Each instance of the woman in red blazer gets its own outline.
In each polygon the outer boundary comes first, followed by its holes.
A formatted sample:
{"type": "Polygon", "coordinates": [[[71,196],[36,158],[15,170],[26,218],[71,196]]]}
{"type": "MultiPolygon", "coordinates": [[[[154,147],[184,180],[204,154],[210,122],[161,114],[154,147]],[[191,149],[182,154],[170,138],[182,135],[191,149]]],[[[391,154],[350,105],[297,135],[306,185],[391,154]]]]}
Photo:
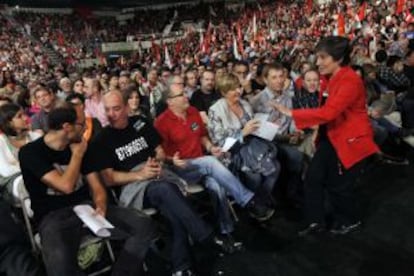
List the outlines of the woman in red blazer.
{"type": "Polygon", "coordinates": [[[329,77],[328,87],[321,98],[321,107],[314,109],[291,110],[281,105],[273,105],[278,111],[288,116],[292,116],[297,127],[301,129],[319,125],[319,138],[318,146],[307,173],[305,184],[305,213],[307,221],[307,227],[298,233],[302,235],[323,231],[325,227],[324,195],[327,191],[330,203],[333,208],[334,223],[331,232],[337,234],[345,234],[359,227],[361,223],[356,216],[354,208],[354,196],[353,191],[355,181],[364,164],[368,157],[378,152],[379,150],[373,139],[373,134],[367,113],[366,104],[366,94],[363,82],[359,76],[349,67],[351,47],[347,38],[333,36],[322,39],[316,47],[317,64],[320,73],[329,77]]]}

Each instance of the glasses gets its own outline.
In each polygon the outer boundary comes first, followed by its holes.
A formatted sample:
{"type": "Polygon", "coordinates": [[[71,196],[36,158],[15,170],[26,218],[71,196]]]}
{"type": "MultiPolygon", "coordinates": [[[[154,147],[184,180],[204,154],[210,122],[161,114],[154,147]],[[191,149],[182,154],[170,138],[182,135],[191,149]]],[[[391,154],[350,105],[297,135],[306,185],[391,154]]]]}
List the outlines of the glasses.
{"type": "Polygon", "coordinates": [[[169,96],[169,98],[172,98],[170,99],[175,98],[186,96],[185,95],[185,93],[184,92],[173,96],[169,96]]]}
{"type": "Polygon", "coordinates": [[[86,127],[86,123],[85,122],[79,123],[81,122],[76,122],[75,125],[80,126],[82,129],[86,127]]]}

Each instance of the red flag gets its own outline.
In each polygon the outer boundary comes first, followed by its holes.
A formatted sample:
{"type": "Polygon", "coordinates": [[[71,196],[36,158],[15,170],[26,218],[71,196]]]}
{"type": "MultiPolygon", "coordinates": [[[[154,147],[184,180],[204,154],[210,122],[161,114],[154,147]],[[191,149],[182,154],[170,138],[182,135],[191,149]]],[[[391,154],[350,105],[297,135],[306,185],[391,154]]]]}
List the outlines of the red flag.
{"type": "Polygon", "coordinates": [[[338,14],[337,31],[338,36],[343,36],[345,33],[345,20],[344,16],[342,12],[341,12],[338,14]]]}
{"type": "Polygon", "coordinates": [[[309,15],[310,14],[313,8],[313,0],[307,0],[306,3],[306,11],[309,15]]]}
{"type": "Polygon", "coordinates": [[[237,23],[237,40],[238,50],[240,54],[243,54],[244,52],[243,42],[243,38],[241,28],[240,23],[237,23]]]}
{"type": "Polygon", "coordinates": [[[60,30],[58,33],[57,41],[59,46],[64,46],[65,44],[65,39],[63,34],[60,30]]]}
{"type": "Polygon", "coordinates": [[[366,9],[367,5],[367,2],[364,1],[360,6],[359,8],[358,15],[359,21],[360,21],[364,20],[365,16],[366,9]]]}
{"type": "Polygon", "coordinates": [[[414,21],[414,17],[411,13],[410,11],[406,11],[405,20],[407,23],[413,23],[414,21]]]}
{"type": "Polygon", "coordinates": [[[396,14],[401,14],[403,11],[405,3],[405,0],[397,0],[396,7],[396,14]]]}
{"type": "Polygon", "coordinates": [[[239,41],[243,40],[241,28],[239,21],[237,24],[237,38],[239,41]]]}
{"type": "Polygon", "coordinates": [[[181,51],[182,47],[182,41],[181,39],[177,41],[176,40],[175,47],[175,55],[179,55],[181,51]]]}
{"type": "Polygon", "coordinates": [[[152,52],[152,56],[159,62],[161,60],[161,56],[160,47],[159,45],[155,43],[154,37],[153,37],[151,42],[152,44],[151,48],[152,52]]]}

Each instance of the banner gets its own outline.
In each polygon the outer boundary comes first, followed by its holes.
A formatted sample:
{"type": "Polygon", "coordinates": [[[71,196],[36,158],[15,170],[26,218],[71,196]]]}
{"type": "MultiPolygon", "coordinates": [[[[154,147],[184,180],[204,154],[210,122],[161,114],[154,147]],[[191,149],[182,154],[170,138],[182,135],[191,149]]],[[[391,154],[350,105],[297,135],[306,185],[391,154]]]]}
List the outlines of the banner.
{"type": "Polygon", "coordinates": [[[112,42],[110,43],[102,43],[102,44],[101,48],[103,53],[114,52],[119,52],[134,51],[138,51],[138,50],[140,47],[141,46],[139,42],[112,42]]]}

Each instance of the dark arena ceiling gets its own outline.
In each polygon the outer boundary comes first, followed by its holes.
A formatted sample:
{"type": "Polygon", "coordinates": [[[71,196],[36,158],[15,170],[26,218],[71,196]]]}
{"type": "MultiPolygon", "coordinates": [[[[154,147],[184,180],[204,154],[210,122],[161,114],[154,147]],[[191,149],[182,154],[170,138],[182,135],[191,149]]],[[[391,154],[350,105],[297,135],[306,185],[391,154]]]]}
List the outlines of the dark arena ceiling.
{"type": "Polygon", "coordinates": [[[17,5],[27,7],[35,7],[62,8],[82,6],[97,7],[114,7],[121,8],[151,5],[179,2],[193,2],[186,0],[0,0],[0,4],[6,4],[11,6],[15,6],[17,5]]]}

